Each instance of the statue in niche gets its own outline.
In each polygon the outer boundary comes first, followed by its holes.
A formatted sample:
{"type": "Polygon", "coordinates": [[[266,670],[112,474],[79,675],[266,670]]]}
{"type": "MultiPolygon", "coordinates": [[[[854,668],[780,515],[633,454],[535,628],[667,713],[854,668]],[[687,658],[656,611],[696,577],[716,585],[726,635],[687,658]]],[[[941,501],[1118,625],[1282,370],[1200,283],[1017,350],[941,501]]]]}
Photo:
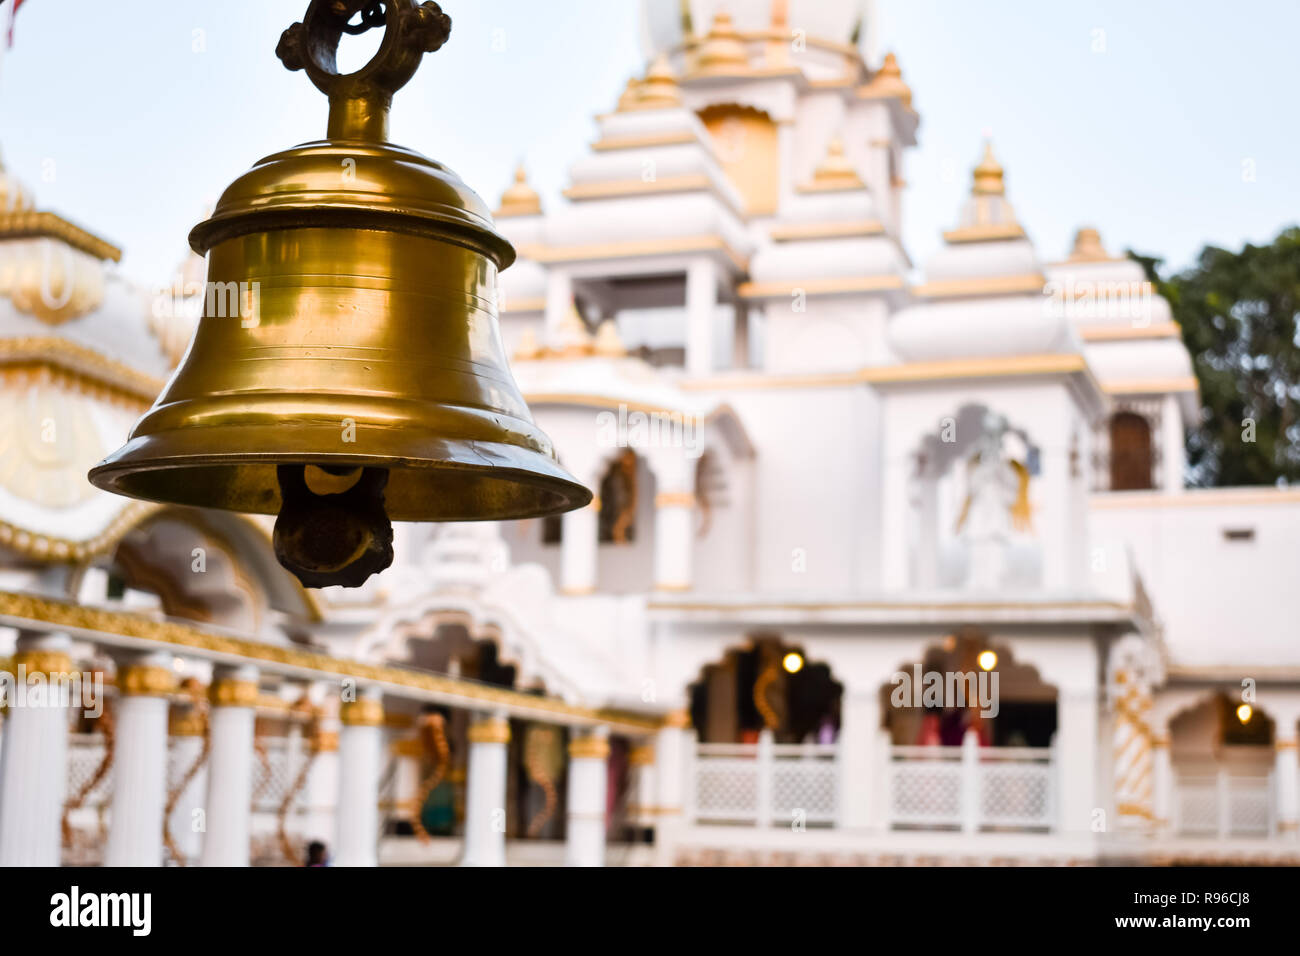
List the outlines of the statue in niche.
{"type": "Polygon", "coordinates": [[[966,584],[971,589],[992,589],[1003,585],[1007,570],[1007,551],[1013,531],[1027,531],[1030,526],[1030,508],[1028,498],[1029,471],[1025,464],[1003,455],[1003,441],[1010,428],[1005,418],[990,412],[985,414],[974,452],[967,462],[968,493],[955,529],[967,548],[969,567],[966,584]]]}

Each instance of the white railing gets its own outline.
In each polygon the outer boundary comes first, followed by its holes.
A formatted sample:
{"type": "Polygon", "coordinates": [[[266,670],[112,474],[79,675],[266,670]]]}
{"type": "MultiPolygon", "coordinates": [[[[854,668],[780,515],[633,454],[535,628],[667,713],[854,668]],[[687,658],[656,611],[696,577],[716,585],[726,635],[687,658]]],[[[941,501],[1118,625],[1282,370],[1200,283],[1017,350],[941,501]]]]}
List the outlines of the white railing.
{"type": "Polygon", "coordinates": [[[833,826],[838,818],[839,769],[836,744],[774,744],[770,733],[763,732],[757,744],[698,744],[695,749],[692,773],[688,776],[690,801],[688,818],[701,823],[725,823],[755,826],[786,826],[799,822],[809,825],[833,826]]]}
{"type": "Polygon", "coordinates": [[[1225,767],[1211,773],[1177,775],[1175,787],[1174,828],[1177,833],[1192,836],[1213,836],[1221,838],[1243,836],[1267,836],[1275,833],[1277,814],[1271,773],[1250,775],[1232,773],[1225,767]]]}
{"type": "Polygon", "coordinates": [[[1057,778],[1052,748],[1006,747],[980,747],[972,733],[961,746],[891,746],[888,775],[890,827],[898,829],[942,829],[976,832],[983,830],[1049,830],[1055,828],[1057,778]]]}

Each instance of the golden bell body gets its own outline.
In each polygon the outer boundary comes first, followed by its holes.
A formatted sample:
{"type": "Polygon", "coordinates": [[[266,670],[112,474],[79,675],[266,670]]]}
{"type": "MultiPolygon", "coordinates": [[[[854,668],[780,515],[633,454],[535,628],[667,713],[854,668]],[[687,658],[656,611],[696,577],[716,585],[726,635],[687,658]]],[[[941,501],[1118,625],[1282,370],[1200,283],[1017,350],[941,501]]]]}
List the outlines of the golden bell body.
{"type": "MultiPolygon", "coordinates": [[[[302,468],[315,495],[330,495],[329,476],[361,475],[360,469],[383,469],[382,507],[393,520],[432,521],[521,518],[563,512],[589,503],[592,494],[558,466],[549,439],[535,426],[508,368],[496,321],[497,273],[515,258],[509,243],[494,231],[487,207],[450,170],[414,152],[381,141],[386,111],[353,96],[355,84],[331,98],[330,138],[267,157],[226,189],[211,218],[191,231],[191,248],[209,256],[205,308],[188,351],[155,405],[136,424],[127,443],[90,472],[92,484],[119,494],[163,502],[279,515],[282,468],[302,468]]],[[[369,69],[382,61],[412,3],[389,3],[387,38],[369,69]]],[[[321,18],[312,3],[305,30],[319,31],[321,18]]]]}

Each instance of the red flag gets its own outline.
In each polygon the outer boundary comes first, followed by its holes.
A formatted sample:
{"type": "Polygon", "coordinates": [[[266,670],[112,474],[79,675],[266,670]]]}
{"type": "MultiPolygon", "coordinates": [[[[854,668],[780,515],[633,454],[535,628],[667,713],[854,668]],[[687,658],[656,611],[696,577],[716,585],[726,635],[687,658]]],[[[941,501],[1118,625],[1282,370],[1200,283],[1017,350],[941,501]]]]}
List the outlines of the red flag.
{"type": "Polygon", "coordinates": [[[10,5],[8,10],[7,37],[7,43],[8,47],[12,47],[13,43],[13,38],[14,22],[18,8],[22,5],[23,0],[10,0],[10,5]]]}

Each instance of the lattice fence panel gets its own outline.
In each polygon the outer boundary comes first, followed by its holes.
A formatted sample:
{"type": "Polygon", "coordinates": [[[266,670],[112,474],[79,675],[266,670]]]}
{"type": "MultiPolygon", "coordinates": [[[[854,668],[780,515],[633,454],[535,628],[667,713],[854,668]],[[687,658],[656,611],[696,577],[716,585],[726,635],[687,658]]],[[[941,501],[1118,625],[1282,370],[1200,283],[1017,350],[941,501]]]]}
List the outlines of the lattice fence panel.
{"type": "Polygon", "coordinates": [[[816,824],[832,824],[836,818],[838,779],[835,761],[826,759],[778,759],[773,766],[772,806],[775,824],[790,824],[795,810],[803,810],[806,822],[816,824]]]}
{"type": "Polygon", "coordinates": [[[702,757],[696,761],[696,783],[695,806],[697,819],[708,821],[733,821],[756,822],[758,810],[758,762],[753,759],[730,757],[702,757]]]}

